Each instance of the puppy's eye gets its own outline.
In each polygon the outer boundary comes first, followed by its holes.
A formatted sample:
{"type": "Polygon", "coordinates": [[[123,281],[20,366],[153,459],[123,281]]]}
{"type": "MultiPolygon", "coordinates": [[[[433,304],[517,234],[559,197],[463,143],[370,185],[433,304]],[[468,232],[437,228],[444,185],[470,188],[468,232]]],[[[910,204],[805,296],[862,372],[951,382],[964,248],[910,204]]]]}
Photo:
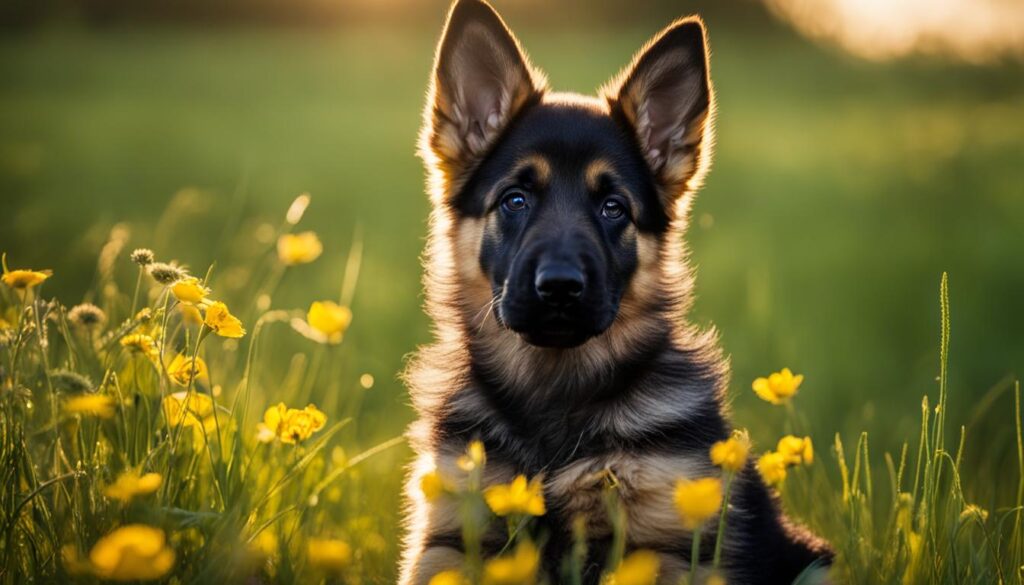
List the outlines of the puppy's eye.
{"type": "Polygon", "coordinates": [[[511,190],[504,195],[501,204],[502,208],[509,212],[519,212],[524,210],[528,207],[525,193],[519,190],[511,190]]]}
{"type": "Polygon", "coordinates": [[[626,206],[620,201],[613,198],[609,198],[602,203],[601,213],[603,217],[614,220],[622,218],[626,213],[626,206]]]}

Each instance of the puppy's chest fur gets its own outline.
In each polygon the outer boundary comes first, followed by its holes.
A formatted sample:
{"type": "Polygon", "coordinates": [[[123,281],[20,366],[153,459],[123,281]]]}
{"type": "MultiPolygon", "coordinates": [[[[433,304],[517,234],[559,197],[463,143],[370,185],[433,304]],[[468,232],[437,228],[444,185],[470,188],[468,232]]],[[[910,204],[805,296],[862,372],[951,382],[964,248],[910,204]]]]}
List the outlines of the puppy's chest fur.
{"type": "MultiPolygon", "coordinates": [[[[663,548],[666,543],[679,542],[688,537],[673,506],[673,490],[677,480],[718,475],[717,471],[701,453],[642,453],[620,450],[570,457],[559,465],[537,467],[534,461],[517,461],[510,452],[499,446],[488,450],[484,487],[509,482],[518,474],[541,478],[548,511],[542,521],[553,550],[566,548],[573,523],[579,519],[584,520],[588,539],[595,540],[610,538],[613,530],[609,510],[612,493],[625,515],[629,545],[637,547],[663,548]]],[[[437,467],[443,473],[460,474],[457,463],[459,453],[453,448],[448,448],[437,460],[437,467]]]]}
{"type": "Polygon", "coordinates": [[[612,529],[608,511],[610,490],[613,490],[625,515],[629,544],[639,547],[656,547],[672,536],[681,537],[685,536],[673,506],[672,497],[675,481],[684,478],[691,479],[713,474],[709,464],[701,457],[682,454],[641,454],[621,452],[613,452],[604,455],[582,458],[554,472],[545,483],[546,492],[553,507],[566,521],[582,517],[586,522],[588,536],[592,538],[610,537],[612,529]]]}
{"type": "MultiPolygon", "coordinates": [[[[611,384],[603,387],[599,378],[569,386],[542,383],[567,377],[535,376],[529,384],[486,385],[472,363],[466,363],[458,376],[428,378],[459,384],[441,400],[425,403],[411,436],[419,454],[406,492],[418,509],[412,518],[411,543],[422,543],[424,554],[408,557],[425,573],[459,564],[462,547],[459,503],[454,497],[425,502],[418,489],[422,475],[435,469],[457,490],[465,489],[467,474],[456,464],[472,440],[482,440],[488,456],[481,481],[484,487],[510,482],[519,474],[542,479],[547,512],[533,521],[544,547],[545,571],[557,576],[573,545],[573,527],[578,518],[585,522],[588,550],[583,583],[597,583],[614,538],[608,505],[610,492],[619,504],[627,550],[650,549],[661,559],[661,583],[675,582],[689,569],[692,534],[685,530],[673,503],[677,480],[719,476],[719,470],[710,464],[709,448],[730,434],[721,399],[727,375],[715,352],[669,343],[658,351],[645,353],[641,365],[629,368],[629,377],[603,376],[611,384]]],[[[728,517],[721,563],[733,583],[788,583],[813,561],[830,557],[826,546],[802,530],[793,529],[780,514],[775,500],[750,462],[734,479],[726,507],[728,517]],[[764,555],[748,554],[755,545],[764,555]]],[[[508,538],[504,522],[497,519],[483,537],[485,555],[498,554],[508,538]]],[[[707,565],[711,561],[714,533],[701,540],[700,564],[707,565]]]]}
{"type": "MultiPolygon", "coordinates": [[[[652,418],[650,427],[624,425],[622,409],[643,415],[642,405],[651,406],[659,401],[645,394],[641,405],[629,400],[609,401],[594,404],[553,401],[540,408],[515,407],[492,396],[483,388],[467,388],[453,399],[448,416],[437,422],[441,459],[450,459],[439,467],[455,469],[454,462],[470,440],[481,439],[487,448],[488,466],[494,473],[485,477],[495,483],[508,482],[517,474],[542,478],[548,513],[544,521],[553,538],[567,533],[577,517],[586,521],[588,537],[600,539],[610,536],[612,529],[608,517],[609,495],[613,491],[626,515],[629,541],[633,546],[657,546],[669,539],[685,537],[671,499],[676,481],[718,475],[707,455],[710,444],[726,433],[713,394],[704,394],[705,403],[691,411],[689,417],[660,424],[652,418]]],[[[662,399],[671,402],[674,395],[666,392],[662,399]]],[[[660,410],[672,410],[666,404],[660,410]]]]}

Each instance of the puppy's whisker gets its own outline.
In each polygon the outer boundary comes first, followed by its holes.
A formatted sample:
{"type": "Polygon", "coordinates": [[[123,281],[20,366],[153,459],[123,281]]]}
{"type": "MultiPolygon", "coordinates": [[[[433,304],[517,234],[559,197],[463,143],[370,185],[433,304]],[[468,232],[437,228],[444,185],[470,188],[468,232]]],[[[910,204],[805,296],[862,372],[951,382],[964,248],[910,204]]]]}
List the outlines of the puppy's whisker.
{"type": "Polygon", "coordinates": [[[486,312],[483,317],[480,321],[477,330],[478,333],[482,332],[483,328],[486,323],[488,318],[492,315],[494,308],[497,303],[500,303],[503,297],[503,294],[500,294],[492,298],[492,299],[484,308],[486,312]]]}
{"type": "Polygon", "coordinates": [[[489,316],[494,304],[500,299],[500,295],[497,297],[492,297],[490,301],[482,306],[480,308],[472,317],[470,320],[471,323],[477,323],[482,327],[483,323],[486,322],[486,318],[489,316]]]}

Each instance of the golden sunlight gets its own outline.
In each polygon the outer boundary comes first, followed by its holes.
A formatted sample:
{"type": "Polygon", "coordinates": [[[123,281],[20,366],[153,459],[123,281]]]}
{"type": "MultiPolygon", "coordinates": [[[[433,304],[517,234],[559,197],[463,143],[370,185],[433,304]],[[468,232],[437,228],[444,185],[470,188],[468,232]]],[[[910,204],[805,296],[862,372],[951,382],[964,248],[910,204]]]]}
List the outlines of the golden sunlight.
{"type": "Polygon", "coordinates": [[[765,0],[767,6],[777,15],[792,24],[806,36],[835,42],[849,52],[864,58],[882,60],[918,53],[948,56],[975,63],[985,62],[1006,56],[1024,56],[1024,2],[999,0],[765,0]]]}

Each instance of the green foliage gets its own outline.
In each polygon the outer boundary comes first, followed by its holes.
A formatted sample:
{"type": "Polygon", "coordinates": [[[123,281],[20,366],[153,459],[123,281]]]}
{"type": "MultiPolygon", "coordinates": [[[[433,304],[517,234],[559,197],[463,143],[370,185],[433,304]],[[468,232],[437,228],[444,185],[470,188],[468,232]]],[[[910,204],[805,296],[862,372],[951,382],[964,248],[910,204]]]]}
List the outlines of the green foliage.
{"type": "MultiPolygon", "coordinates": [[[[391,443],[413,416],[396,374],[406,353],[429,337],[416,292],[427,205],[413,144],[436,32],[373,29],[324,31],[154,29],[93,31],[55,29],[0,38],[0,244],[13,263],[55,268],[42,290],[69,304],[91,300],[109,314],[103,333],[84,334],[67,322],[64,306],[35,302],[50,346],[43,352],[37,332],[6,336],[0,358],[5,413],[0,426],[0,481],[3,582],[62,567],[58,548],[70,540],[81,554],[117,525],[133,520],[162,526],[195,578],[210,581],[247,566],[245,546],[265,526],[287,526],[273,575],[282,582],[309,578],[301,545],[308,536],[349,538],[354,550],[348,577],[371,583],[394,583],[400,518],[399,489],[406,450],[384,448],[368,459],[344,455],[391,443]],[[250,332],[234,350],[228,340],[208,339],[203,347],[228,425],[207,444],[187,431],[171,457],[167,442],[159,401],[162,372],[120,350],[116,340],[141,326],[130,309],[135,270],[121,249],[113,263],[96,265],[97,250],[115,251],[113,232],[129,247],[143,245],[202,269],[216,263],[210,284],[242,318],[250,332]],[[341,351],[314,345],[287,328],[293,309],[333,294],[344,277],[345,254],[360,224],[367,248],[352,325],[341,351]],[[268,261],[283,193],[310,189],[316,201],[304,224],[320,233],[327,251],[318,263],[282,274],[265,318],[255,308],[275,265],[268,261]],[[299,408],[311,400],[342,426],[301,472],[291,446],[257,447],[251,463],[235,456],[250,449],[261,410],[280,401],[299,408]],[[58,399],[84,385],[68,372],[87,377],[94,390],[123,399],[113,420],[52,418],[51,383],[58,399]],[[125,507],[101,494],[122,470],[139,464],[177,479],[125,507]],[[372,391],[355,382],[363,371],[375,375],[372,391]],[[287,481],[256,511],[257,504],[289,472],[287,481]]],[[[1020,199],[1024,79],[1013,64],[980,69],[937,62],[859,63],[781,35],[772,27],[747,30],[710,18],[713,70],[719,102],[715,167],[696,202],[689,238],[698,273],[695,318],[716,324],[732,360],[734,420],[767,445],[780,431],[813,435],[819,448],[819,462],[791,473],[782,493],[788,510],[837,545],[842,576],[855,583],[899,583],[907,566],[912,532],[922,536],[916,582],[1018,582],[1022,562],[1019,406],[1014,412],[1012,371],[1022,356],[1019,250],[1024,249],[1024,200],[1020,199]],[[934,275],[947,268],[958,287],[952,366],[920,414],[915,405],[935,370],[929,340],[938,333],[927,298],[934,275]],[[794,418],[767,408],[749,391],[749,380],[783,364],[808,375],[794,418]],[[989,511],[986,523],[960,517],[966,502],[989,511]]],[[[558,88],[589,90],[605,80],[661,24],[614,32],[570,28],[556,34],[525,28],[522,39],[558,88]]],[[[4,291],[2,319],[17,324],[19,299],[4,291]]],[[[143,294],[139,300],[159,311],[159,300],[143,294]]]]}
{"type": "MultiPolygon", "coordinates": [[[[333,365],[341,361],[341,345],[308,341],[299,336],[310,328],[302,311],[251,308],[242,314],[252,330],[242,340],[220,336],[200,320],[190,320],[187,310],[208,313],[209,298],[196,307],[177,300],[175,287],[155,282],[140,265],[134,291],[122,291],[110,276],[101,276],[98,305],[88,309],[103,319],[69,322],[65,305],[41,297],[42,286],[17,289],[5,285],[0,293],[0,313],[6,317],[0,336],[0,459],[4,464],[0,516],[0,580],[6,583],[153,578],[132,565],[131,549],[104,553],[102,541],[114,542],[124,526],[142,525],[159,529],[148,541],[133,533],[133,539],[164,550],[155,539],[164,538],[176,561],[154,574],[192,583],[238,582],[253,579],[286,583],[334,580],[376,572],[394,556],[394,544],[381,536],[394,529],[358,507],[364,499],[356,467],[402,443],[400,437],[348,458],[340,437],[353,418],[336,418],[337,413],[358,414],[358,391],[342,395],[333,365]],[[278,402],[304,406],[320,384],[335,396],[329,421],[316,420],[316,407],[285,412],[292,416],[273,420],[268,413],[257,435],[258,414],[278,402]],[[262,357],[289,336],[303,340],[283,381],[270,376],[262,357]],[[187,365],[201,362],[198,373],[189,376],[187,365]],[[174,364],[186,364],[184,379],[174,364]]],[[[286,269],[268,248],[253,271],[266,276],[252,287],[261,295],[272,295],[286,269]]],[[[120,248],[103,256],[101,275],[129,259],[120,248]]],[[[353,292],[358,256],[353,255],[345,290],[353,292]]],[[[286,221],[278,233],[287,232],[298,219],[286,221]]],[[[146,556],[142,563],[150,568],[160,564],[146,556]]],[[[215,283],[210,270],[204,283],[215,283]]]]}
{"type": "MultiPolygon", "coordinates": [[[[836,582],[855,584],[966,583],[1021,583],[1022,534],[1020,493],[1015,500],[991,509],[971,501],[968,494],[972,488],[986,483],[988,479],[964,468],[965,428],[960,426],[958,442],[952,447],[946,444],[950,326],[948,279],[943,273],[940,292],[941,330],[937,404],[933,409],[927,396],[922,399],[920,434],[914,450],[906,441],[896,455],[884,453],[886,475],[874,474],[867,430],[861,433],[851,454],[837,432],[832,449],[837,468],[818,466],[787,484],[783,493],[787,508],[806,518],[831,540],[837,551],[836,582]]],[[[1015,420],[1018,450],[1017,478],[1024,478],[1024,451],[1021,447],[1020,386],[1017,382],[1014,394],[1016,410],[1004,414],[1006,426],[1015,420]]]]}

